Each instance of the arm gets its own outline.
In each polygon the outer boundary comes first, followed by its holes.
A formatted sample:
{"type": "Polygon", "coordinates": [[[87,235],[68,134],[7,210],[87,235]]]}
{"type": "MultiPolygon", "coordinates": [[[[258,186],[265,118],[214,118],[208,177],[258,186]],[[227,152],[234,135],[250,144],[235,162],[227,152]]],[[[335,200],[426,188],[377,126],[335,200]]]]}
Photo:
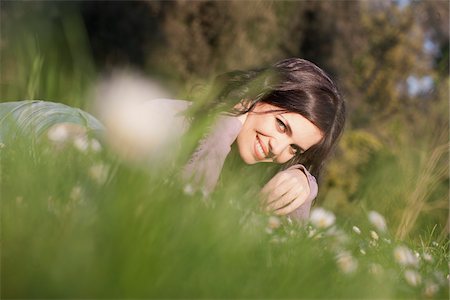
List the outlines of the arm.
{"type": "Polygon", "coordinates": [[[200,187],[204,195],[206,195],[213,191],[217,183],[225,160],[231,150],[231,144],[233,143],[242,127],[242,123],[237,117],[221,116],[210,133],[202,140],[189,161],[183,170],[183,179],[188,182],[189,190],[200,187]]]}
{"type": "Polygon", "coordinates": [[[309,190],[309,194],[304,203],[299,206],[299,207],[289,214],[289,216],[295,219],[300,220],[304,220],[308,219],[311,207],[313,201],[316,197],[318,193],[318,185],[315,177],[309,173],[307,169],[302,165],[295,165],[287,169],[296,169],[301,170],[306,177],[308,182],[309,190]]]}
{"type": "Polygon", "coordinates": [[[287,170],[291,170],[295,169],[299,170],[306,176],[308,183],[308,184],[310,191],[309,195],[305,202],[309,202],[313,201],[316,197],[318,193],[318,185],[315,177],[309,173],[309,171],[304,166],[300,164],[296,164],[287,169],[287,170]]]}

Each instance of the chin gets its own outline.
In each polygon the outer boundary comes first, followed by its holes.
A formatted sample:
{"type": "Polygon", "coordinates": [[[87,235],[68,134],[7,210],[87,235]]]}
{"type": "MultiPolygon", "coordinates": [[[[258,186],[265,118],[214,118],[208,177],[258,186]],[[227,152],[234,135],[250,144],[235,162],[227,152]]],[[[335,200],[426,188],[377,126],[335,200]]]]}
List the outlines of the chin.
{"type": "Polygon", "coordinates": [[[241,149],[239,149],[239,154],[241,158],[244,163],[249,165],[256,164],[257,162],[253,156],[249,153],[246,152],[241,149]]]}
{"type": "Polygon", "coordinates": [[[250,165],[256,164],[258,162],[252,158],[247,158],[249,157],[243,156],[241,154],[241,158],[245,164],[250,165]]]}

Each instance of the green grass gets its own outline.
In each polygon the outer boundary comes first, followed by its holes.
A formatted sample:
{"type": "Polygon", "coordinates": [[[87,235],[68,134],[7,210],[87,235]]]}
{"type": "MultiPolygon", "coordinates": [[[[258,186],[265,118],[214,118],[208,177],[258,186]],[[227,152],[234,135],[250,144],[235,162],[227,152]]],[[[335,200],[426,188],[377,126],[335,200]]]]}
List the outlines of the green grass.
{"type": "MultiPolygon", "coordinates": [[[[441,228],[425,228],[420,238],[394,239],[400,218],[393,213],[408,203],[416,173],[421,171],[426,152],[405,152],[410,144],[397,153],[380,153],[365,166],[368,170],[354,193],[364,201],[352,204],[351,213],[344,213],[331,195],[323,205],[329,207],[336,206],[336,222],[328,228],[317,228],[312,224],[302,226],[282,218],[279,227],[271,216],[260,211],[258,193],[261,186],[270,175],[264,166],[244,167],[230,156],[223,173],[223,182],[207,201],[197,194],[192,196],[185,194],[178,174],[189,153],[179,153],[181,158],[175,165],[135,167],[118,160],[105,144],[100,152],[82,152],[69,141],[61,151],[44,138],[36,144],[28,137],[5,140],[0,148],[1,298],[320,298],[432,298],[447,299],[449,295],[448,236],[439,236],[441,228]],[[406,266],[395,259],[394,250],[404,244],[419,255],[417,264],[406,266]],[[388,221],[388,231],[384,233],[374,227],[367,219],[368,207],[382,212],[388,221]],[[404,278],[406,270],[413,270],[422,278],[415,286],[404,278]],[[371,236],[371,230],[378,232],[378,241],[371,236]],[[406,162],[402,164],[394,164],[401,156],[406,162]],[[353,226],[360,228],[361,234],[354,232],[353,226]]],[[[89,106],[87,95],[97,75],[88,51],[85,37],[78,16],[69,11],[60,27],[52,26],[49,20],[38,16],[46,13],[45,4],[35,8],[41,11],[33,18],[21,18],[27,22],[15,22],[11,17],[2,29],[8,46],[2,49],[1,101],[34,98],[57,101],[78,107],[89,106]]],[[[436,224],[434,216],[442,215],[441,211],[428,214],[430,219],[425,224],[436,224]]],[[[440,199],[449,193],[436,189],[434,197],[440,199]]],[[[185,142],[192,145],[195,138],[188,136],[185,142]]]]}
{"type": "Polygon", "coordinates": [[[170,168],[156,172],[131,167],[116,160],[105,148],[99,153],[83,152],[69,144],[60,152],[45,142],[36,144],[35,151],[29,151],[29,141],[16,141],[1,148],[2,170],[1,186],[2,194],[1,224],[2,298],[96,298],[100,297],[117,298],[143,297],[148,298],[253,298],[308,298],[317,297],[332,298],[365,297],[388,298],[420,298],[431,282],[439,286],[433,297],[442,298],[448,297],[448,285],[447,244],[437,245],[430,239],[422,247],[410,245],[422,258],[424,250],[433,256],[431,263],[420,257],[418,266],[406,267],[395,261],[394,250],[401,243],[395,241],[389,233],[382,233],[364,219],[353,225],[352,221],[339,219],[330,228],[320,229],[311,225],[304,227],[281,218],[280,227],[270,228],[271,217],[259,211],[255,176],[246,175],[233,180],[229,179],[226,186],[220,187],[206,203],[201,197],[186,195],[174,169],[170,168]],[[405,269],[418,270],[422,282],[414,287],[403,278],[405,269]],[[95,176],[91,168],[98,165],[109,166],[107,176],[95,176]],[[345,272],[345,266],[356,261],[355,271],[345,272]],[[379,239],[374,241],[369,230],[378,231],[379,239]],[[347,259],[339,263],[337,257],[348,252],[347,259]],[[359,235],[351,229],[356,224],[362,231],[359,235]]]}

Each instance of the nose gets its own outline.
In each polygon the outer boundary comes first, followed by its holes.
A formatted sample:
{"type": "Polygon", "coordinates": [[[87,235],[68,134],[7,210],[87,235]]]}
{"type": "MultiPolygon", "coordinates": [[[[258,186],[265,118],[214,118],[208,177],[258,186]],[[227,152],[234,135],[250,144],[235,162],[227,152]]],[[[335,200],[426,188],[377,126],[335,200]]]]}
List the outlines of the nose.
{"type": "Polygon", "coordinates": [[[273,138],[269,140],[269,157],[273,157],[272,158],[280,156],[285,150],[286,148],[290,146],[290,141],[286,138],[278,137],[280,138],[273,138]]]}

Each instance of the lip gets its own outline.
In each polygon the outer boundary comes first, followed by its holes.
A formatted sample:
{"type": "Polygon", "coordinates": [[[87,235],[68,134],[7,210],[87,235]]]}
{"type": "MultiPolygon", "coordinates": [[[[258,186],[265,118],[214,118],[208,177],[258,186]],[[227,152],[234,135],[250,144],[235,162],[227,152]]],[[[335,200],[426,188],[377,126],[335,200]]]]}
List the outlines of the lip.
{"type": "Polygon", "coordinates": [[[259,138],[259,137],[257,134],[255,141],[254,148],[255,156],[260,160],[264,160],[267,156],[267,150],[265,146],[261,141],[259,138]],[[263,157],[261,156],[257,146],[258,144],[260,145],[264,153],[264,155],[263,157]]]}

